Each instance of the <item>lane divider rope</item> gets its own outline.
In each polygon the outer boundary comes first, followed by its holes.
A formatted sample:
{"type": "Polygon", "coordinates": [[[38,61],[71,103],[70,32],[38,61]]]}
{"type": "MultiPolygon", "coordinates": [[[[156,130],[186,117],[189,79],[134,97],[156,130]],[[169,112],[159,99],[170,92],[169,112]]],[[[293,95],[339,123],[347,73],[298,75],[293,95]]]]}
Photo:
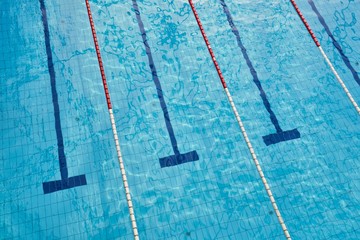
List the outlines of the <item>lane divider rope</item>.
{"type": "Polygon", "coordinates": [[[333,65],[324,51],[314,33],[310,27],[302,13],[296,3],[295,0],[290,0],[298,15],[305,26],[308,32],[316,45],[324,58],[335,76],[338,81],[353,105],[358,113],[359,115],[360,113],[360,108],[352,96],[350,92],[344,82],[339,75],[335,69],[333,65]]]}
{"type": "Polygon", "coordinates": [[[278,220],[281,226],[286,239],[291,239],[289,232],[279,210],[272,192],[263,172],[254,150],[250,141],[240,116],[237,110],[231,95],[226,85],[226,83],[211,47],[208,39],[206,35],[203,27],[192,0],[188,0],[199,27],[202,35],[212,59],[214,65],[216,69],[223,87],[225,91],[234,113],[244,138],[261,179],[263,184],[270,199],[273,208],[276,214],[278,220]]]}
{"type": "Polygon", "coordinates": [[[88,14],[89,20],[91,26],[92,34],[96,51],[97,56],[100,70],[102,79],[103,86],[106,98],[109,113],[111,124],[112,129],[115,142],[117,154],[121,172],[122,179],[125,191],[132,227],[134,239],[137,240],[139,239],[139,237],[136,220],[134,212],[133,205],[131,197],[123,160],[117,133],[114,115],[113,113],[111,101],[105,74],[102,60],[101,56],[98,42],[96,34],[95,27],[92,16],[90,5],[88,0],[85,0],[88,14]]]}

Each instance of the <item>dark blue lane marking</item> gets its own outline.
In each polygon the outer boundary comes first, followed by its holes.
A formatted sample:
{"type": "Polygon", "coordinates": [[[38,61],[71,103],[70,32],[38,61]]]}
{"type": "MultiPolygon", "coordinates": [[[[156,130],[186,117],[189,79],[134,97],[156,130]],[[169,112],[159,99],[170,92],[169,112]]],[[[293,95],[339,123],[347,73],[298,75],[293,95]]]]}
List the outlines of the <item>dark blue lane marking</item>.
{"type": "Polygon", "coordinates": [[[152,77],[156,87],[158,96],[163,113],[166,124],[167,130],[169,134],[173,150],[175,155],[164,157],[159,159],[161,168],[168,167],[188,162],[200,160],[199,159],[197,152],[193,151],[183,154],[180,153],[178,147],[177,142],[172,125],[170,119],[166,104],[164,98],[162,89],[161,84],[158,77],[156,68],[153,59],[150,47],[147,40],[145,28],[141,18],[139,9],[136,0],[132,0],[133,6],[136,16],[138,24],[146,51],[148,58],[150,68],[152,73],[152,77]]]}
{"type": "Polygon", "coordinates": [[[312,9],[316,14],[320,22],[326,31],[329,36],[332,40],[333,44],[340,54],[345,64],[351,72],[356,82],[360,85],[360,79],[358,74],[351,64],[350,60],[348,58],[345,54],[342,48],[335,38],[331,32],[329,27],[322,16],[319,12],[317,8],[312,0],[308,0],[308,2],[311,6],[312,9]]]}
{"type": "Polygon", "coordinates": [[[43,183],[44,194],[51,193],[57,191],[87,184],[86,180],[85,175],[81,175],[68,178],[68,173],[67,162],[64,150],[64,145],[61,124],[57,90],[56,89],[56,77],[54,67],[52,54],[50,42],[50,37],[46,10],[44,0],[39,0],[42,14],[42,19],[44,30],[45,42],[47,57],[48,67],[50,78],[51,84],[52,100],[54,109],[55,125],[56,134],[57,138],[58,152],[59,164],[60,166],[61,180],[52,181],[43,183]]]}
{"type": "Polygon", "coordinates": [[[276,133],[263,136],[263,140],[266,145],[276,144],[277,143],[294,139],[300,138],[300,132],[296,129],[289,130],[287,131],[283,131],[280,126],[276,116],[272,110],[271,106],[263,89],[259,79],[256,71],[253,66],[253,65],[241,40],[240,35],[238,30],[234,24],[231,14],[224,0],[220,0],[222,6],[225,14],[226,14],[228,22],[233,32],[236,37],[238,45],[240,48],[243,56],[246,61],[247,65],[249,68],[255,84],[260,92],[260,96],[266,109],[270,115],[270,119],[272,123],[276,130],[276,133]]]}

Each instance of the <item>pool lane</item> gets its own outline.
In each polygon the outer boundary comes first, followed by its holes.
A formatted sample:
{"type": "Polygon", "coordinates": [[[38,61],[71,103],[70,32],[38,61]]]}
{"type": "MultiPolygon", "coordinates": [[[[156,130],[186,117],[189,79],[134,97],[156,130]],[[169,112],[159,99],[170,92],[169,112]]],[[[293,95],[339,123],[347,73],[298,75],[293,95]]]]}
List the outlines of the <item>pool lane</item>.
{"type": "Polygon", "coordinates": [[[47,57],[48,68],[50,77],[51,86],[52,100],[54,111],[55,125],[55,129],[57,138],[58,152],[58,157],[60,169],[61,176],[61,180],[51,181],[43,183],[43,188],[44,194],[46,194],[62,190],[85,185],[87,184],[86,178],[85,174],[76,176],[70,177],[68,175],[67,159],[66,158],[64,148],[64,143],[61,124],[60,116],[60,112],[58,98],[58,94],[56,88],[56,75],[55,73],[51,47],[50,42],[50,36],[47,15],[46,9],[45,5],[44,0],[39,0],[42,16],[42,21],[44,29],[44,34],[45,42],[47,57]]]}
{"type": "MultiPolygon", "coordinates": [[[[322,48],[314,33],[313,32],[310,27],[306,20],[301,11],[294,0],[290,0],[291,4],[292,4],[301,20],[305,26],[308,32],[324,58],[338,81],[345,92],[351,103],[354,107],[358,114],[360,115],[360,108],[350,92],[342,79],[334,67],[332,63],[322,48]]],[[[317,8],[316,10],[314,3],[313,5],[311,0],[310,4],[315,12],[316,12],[317,8]]],[[[323,23],[324,21],[319,20],[323,23]]]]}
{"type": "Polygon", "coordinates": [[[357,72],[354,68],[349,59],[345,53],[343,49],[334,36],[331,31],[329,27],[321,13],[319,11],[315,4],[312,0],[308,0],[308,2],[310,5],[312,9],[316,14],[318,18],[319,21],[324,28],[326,32],[331,39],[335,48],[336,48],[345,64],[350,71],[353,76],[354,79],[360,87],[360,80],[359,76],[357,72]]]}
{"type": "Polygon", "coordinates": [[[116,149],[118,159],[120,167],[121,175],[126,195],[126,198],[130,217],[132,228],[134,240],[139,240],[139,235],[133,205],[129,186],[121,152],[118,134],[112,107],[110,95],[108,87],[105,73],[103,63],[97,38],[96,33],[95,27],[92,15],[90,4],[88,0],[85,0],[88,15],[95,47],[97,56],[104,90],[111,123],[112,130],[113,132],[116,149]]]}
{"type": "Polygon", "coordinates": [[[1,10],[1,27],[9,30],[1,34],[2,39],[6,39],[3,51],[0,57],[2,63],[6,62],[1,73],[6,81],[3,87],[1,106],[3,110],[1,129],[2,143],[1,158],[4,159],[1,170],[3,208],[1,212],[0,231],[5,238],[27,238],[32,239],[45,238],[112,238],[120,236],[132,237],[131,225],[126,207],[126,200],[114,152],[115,146],[112,139],[111,126],[103,117],[108,113],[102,92],[101,81],[93,81],[94,77],[101,78],[97,68],[97,62],[86,11],[85,2],[63,1],[59,2],[45,1],[49,41],[45,40],[44,25],[40,1],[21,1],[5,1],[1,10]],[[44,194],[43,182],[61,179],[57,137],[55,127],[55,120],[52,90],[48,60],[52,60],[60,114],[61,128],[69,178],[82,173],[86,174],[87,185],[44,194]],[[51,58],[48,53],[46,44],[50,46],[51,58]]]}
{"type": "Polygon", "coordinates": [[[254,67],[252,62],[249,57],[246,49],[243,43],[242,43],[239,31],[235,25],[230,12],[224,0],[220,0],[222,7],[223,5],[224,13],[226,14],[229,25],[236,38],[238,45],[240,49],[253,78],[253,81],[257,87],[260,93],[260,96],[266,109],[270,115],[270,119],[276,131],[276,133],[263,136],[264,144],[269,145],[276,144],[281,142],[286,141],[292,140],[300,138],[300,132],[296,128],[291,130],[283,130],[280,126],[278,119],[272,109],[269,101],[263,88],[258,76],[257,72],[254,67]]]}
{"type": "Polygon", "coordinates": [[[161,168],[174,166],[185,163],[199,160],[199,157],[196,151],[192,151],[185,153],[181,154],[179,150],[178,145],[172,124],[169,115],[168,109],[165,102],[162,88],[157,72],[150,47],[148,43],[146,33],[143,22],[141,18],[141,14],[136,0],[132,0],[134,10],[144,45],[149,62],[149,66],[151,70],[153,80],[156,87],[157,93],[160,103],[161,108],[163,112],[167,130],[170,137],[171,145],[173,149],[174,155],[166,156],[168,157],[163,157],[159,159],[160,164],[161,168]]]}
{"type": "MultiPolygon", "coordinates": [[[[218,64],[205,32],[200,19],[197,13],[195,6],[191,0],[188,1],[191,7],[200,30],[211,57],[220,79],[229,101],[244,138],[252,157],[263,184],[269,197],[271,203],[275,212],[279,222],[286,238],[287,239],[291,239],[291,237],[276,202],[269,185],[266,179],[260,164],[257,158],[256,154],[248,137],[247,133],[245,129],[242,121],[235,106],[234,102],[230,93],[226,85],[226,82],[221,72],[220,66],[218,64]]],[[[225,13],[229,13],[226,10],[225,13]]],[[[229,15],[228,16],[229,19],[229,15]]]]}

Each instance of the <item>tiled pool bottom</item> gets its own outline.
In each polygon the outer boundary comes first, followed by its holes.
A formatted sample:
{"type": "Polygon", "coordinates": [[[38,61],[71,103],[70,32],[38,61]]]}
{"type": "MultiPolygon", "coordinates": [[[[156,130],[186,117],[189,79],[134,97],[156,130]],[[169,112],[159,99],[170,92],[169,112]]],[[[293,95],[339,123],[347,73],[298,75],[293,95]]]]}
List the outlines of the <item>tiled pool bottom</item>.
{"type": "MultiPolygon", "coordinates": [[[[133,2],[90,1],[118,134],[139,233],[141,239],[280,239],[284,236],[231,108],[188,2],[161,2],[137,1],[139,11],[135,11],[133,2]],[[176,154],[175,148],[182,154],[196,151],[199,160],[163,167],[159,159],[176,154]],[[154,82],[154,68],[161,87],[163,99],[159,99],[159,87],[154,82]],[[146,36],[146,45],[137,18],[139,13],[146,36]],[[153,65],[149,59],[147,47],[151,49],[153,65]],[[167,120],[161,100],[165,103],[168,114],[167,120]],[[167,125],[170,120],[173,132],[167,125]]],[[[1,208],[0,235],[5,239],[61,238],[78,239],[133,239],[133,233],[105,95],[87,12],[85,1],[55,3],[44,0],[30,3],[26,1],[4,1],[1,10],[0,33],[3,49],[0,55],[1,92],[0,97],[1,119],[1,208]],[[86,176],[86,185],[44,194],[43,183],[65,178],[69,177],[86,176]],[[48,36],[44,25],[42,1],[46,9],[48,36]],[[62,150],[66,159],[66,167],[61,163],[62,150]],[[57,96],[54,102],[54,88],[57,96]]],[[[289,0],[263,3],[220,1],[193,2],[223,75],[286,224],[293,239],[359,239],[359,190],[359,117],[315,46],[289,0]],[[297,129],[300,137],[267,145],[263,137],[276,133],[279,127],[284,131],[297,129]],[[224,7],[224,2],[232,18],[232,26],[224,7]]],[[[357,81],[359,52],[357,13],[358,3],[348,1],[340,3],[313,1],[297,3],[355,100],[360,101],[360,93],[357,81]],[[314,11],[311,2],[324,19],[327,29],[314,11]],[[342,49],[342,55],[333,38],[342,49]]]]}

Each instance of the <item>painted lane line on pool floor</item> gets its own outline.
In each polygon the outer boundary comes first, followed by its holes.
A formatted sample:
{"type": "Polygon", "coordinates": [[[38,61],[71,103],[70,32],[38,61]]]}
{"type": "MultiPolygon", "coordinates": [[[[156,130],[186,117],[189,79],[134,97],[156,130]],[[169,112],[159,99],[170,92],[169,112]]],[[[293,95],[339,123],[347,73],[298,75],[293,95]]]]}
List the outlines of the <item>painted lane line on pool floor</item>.
{"type": "Polygon", "coordinates": [[[67,161],[64,148],[64,142],[62,132],[60,113],[57,90],[56,89],[56,75],[53,60],[51,47],[50,40],[50,33],[49,29],[46,9],[45,5],[44,0],[40,0],[40,7],[42,14],[42,19],[44,30],[45,44],[47,57],[48,69],[50,77],[52,100],[54,110],[55,126],[57,140],[58,150],[58,157],[60,169],[61,176],[61,180],[57,180],[53,181],[43,182],[43,188],[44,194],[50,193],[75,187],[80,186],[88,184],[87,183],[85,175],[80,175],[68,178],[68,172],[67,161]]]}
{"type": "Polygon", "coordinates": [[[311,29],[305,18],[298,7],[295,1],[296,0],[290,0],[298,15],[305,26],[307,30],[311,36],[314,42],[320,51],[322,55],[331,69],[333,73],[345,92],[353,105],[358,113],[359,115],[360,113],[360,108],[354,99],[343,81],[333,66],[326,54],[323,50],[320,44],[315,35],[311,29]]]}
{"type": "Polygon", "coordinates": [[[246,143],[256,167],[267,193],[269,197],[273,208],[275,212],[284,234],[287,239],[291,239],[289,232],[279,210],[271,190],[268,184],[259,162],[256,155],[248,136],[240,116],[237,110],[233,100],[229,91],[226,85],[226,83],[211,47],[208,39],[206,35],[203,27],[192,0],[188,0],[191,7],[196,20],[211,57],[218,74],[223,87],[225,91],[234,113],[246,143]]]}
{"type": "Polygon", "coordinates": [[[277,133],[270,134],[263,137],[263,142],[267,145],[275,144],[280,142],[292,140],[300,138],[300,133],[295,127],[295,129],[283,131],[275,114],[272,110],[269,100],[268,100],[265,92],[263,89],[260,81],[256,71],[247,53],[247,50],[243,44],[241,39],[240,34],[234,23],[230,12],[224,0],[220,0],[220,2],[223,7],[224,13],[226,14],[228,22],[236,38],[238,45],[241,50],[243,56],[246,61],[248,67],[253,78],[253,81],[257,87],[260,93],[260,96],[266,109],[270,115],[270,119],[277,133]]]}
{"type": "Polygon", "coordinates": [[[94,43],[98,60],[100,70],[105,94],[109,113],[111,124],[112,129],[116,147],[117,154],[121,172],[123,184],[125,189],[126,196],[132,227],[134,239],[137,240],[139,239],[138,231],[131,196],[124,165],[122,155],[118,138],[118,134],[116,128],[115,120],[112,108],[110,94],[109,92],[105,74],[102,60],[98,42],[96,34],[95,26],[93,20],[90,5],[88,0],[85,0],[91,29],[94,43]]]}
{"type": "Polygon", "coordinates": [[[356,82],[360,85],[360,80],[359,76],[357,72],[351,64],[350,60],[349,59],[345,54],[342,48],[333,35],[330,30],[330,29],[322,15],[320,13],[312,0],[308,0],[308,2],[310,5],[312,9],[316,14],[320,22],[324,28],[328,35],[332,40],[333,44],[341,56],[343,61],[348,68],[351,72],[356,82]]]}
{"type": "Polygon", "coordinates": [[[146,54],[148,58],[150,70],[151,70],[153,81],[155,85],[157,91],[157,95],[159,99],[161,108],[163,112],[164,117],[168,133],[170,137],[171,144],[173,149],[174,155],[167,156],[159,159],[160,165],[162,167],[168,167],[199,160],[199,157],[196,151],[192,151],[185,153],[180,153],[174,131],[171,122],[166,103],[164,97],[162,87],[159,79],[154,61],[152,55],[151,49],[147,40],[147,37],[143,22],[141,18],[140,11],[136,0],[132,0],[133,6],[138,24],[141,34],[144,46],[145,46],[146,54]]]}

